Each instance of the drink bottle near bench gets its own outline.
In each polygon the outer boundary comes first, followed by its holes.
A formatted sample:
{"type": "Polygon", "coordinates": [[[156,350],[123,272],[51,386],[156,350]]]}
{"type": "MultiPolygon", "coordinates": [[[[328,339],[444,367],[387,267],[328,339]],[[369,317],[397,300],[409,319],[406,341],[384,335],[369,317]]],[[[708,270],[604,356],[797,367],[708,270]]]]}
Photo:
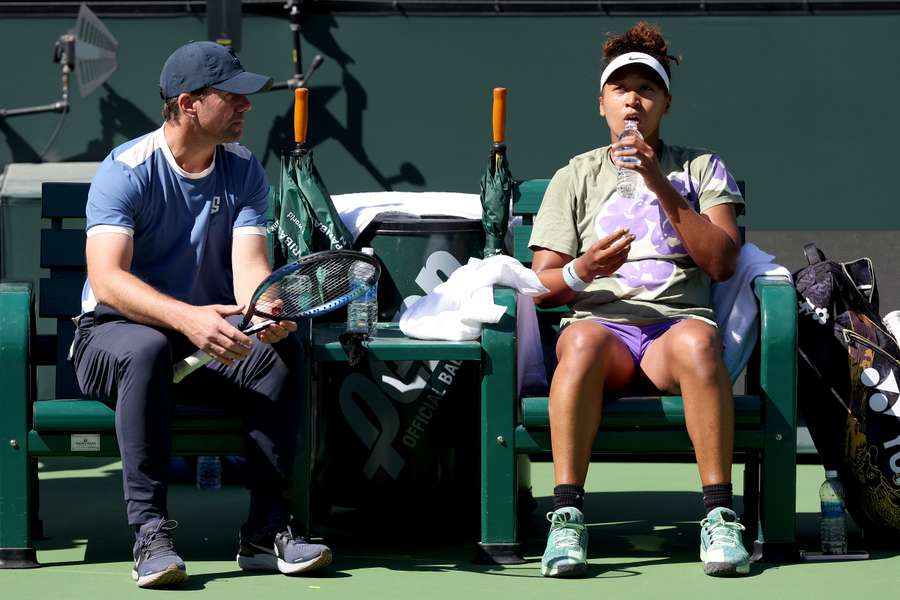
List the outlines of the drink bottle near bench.
{"type": "Polygon", "coordinates": [[[219,456],[198,456],[196,468],[196,485],[198,489],[205,490],[219,490],[222,486],[222,463],[219,456]]]}
{"type": "MultiPolygon", "coordinates": [[[[375,268],[371,265],[360,260],[351,265],[349,275],[351,286],[361,285],[367,287],[366,292],[349,304],[347,311],[347,332],[366,334],[370,336],[374,335],[378,316],[377,293],[377,282],[371,286],[366,283],[371,280],[375,268]]],[[[361,250],[363,254],[374,255],[374,250],[370,246],[361,250]]]]}
{"type": "Polygon", "coordinates": [[[827,554],[847,554],[847,533],[846,516],[844,502],[844,489],[835,470],[827,470],[825,480],[820,487],[819,492],[821,508],[821,518],[820,522],[822,553],[827,554]]]}

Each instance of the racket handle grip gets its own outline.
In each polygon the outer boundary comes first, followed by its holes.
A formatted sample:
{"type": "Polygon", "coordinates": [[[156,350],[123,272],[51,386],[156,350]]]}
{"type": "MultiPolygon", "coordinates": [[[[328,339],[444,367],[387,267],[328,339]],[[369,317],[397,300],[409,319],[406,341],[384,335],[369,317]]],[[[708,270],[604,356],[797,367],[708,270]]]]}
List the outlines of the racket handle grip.
{"type": "Polygon", "coordinates": [[[296,88],[294,91],[294,142],[299,145],[306,143],[308,121],[308,88],[296,88]]]}
{"type": "Polygon", "coordinates": [[[505,141],[506,119],[506,106],[507,88],[497,87],[493,89],[493,140],[496,145],[505,141]]]}
{"type": "Polygon", "coordinates": [[[203,366],[207,364],[213,360],[212,356],[201,350],[199,350],[193,354],[187,357],[178,362],[174,365],[174,371],[173,382],[178,383],[188,375],[203,366]]]}

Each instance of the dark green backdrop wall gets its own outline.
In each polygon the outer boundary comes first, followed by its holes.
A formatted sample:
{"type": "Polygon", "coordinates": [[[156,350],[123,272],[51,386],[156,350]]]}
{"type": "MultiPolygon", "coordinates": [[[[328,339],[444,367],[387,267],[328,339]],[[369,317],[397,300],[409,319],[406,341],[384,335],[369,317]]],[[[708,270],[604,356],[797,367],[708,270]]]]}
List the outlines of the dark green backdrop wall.
{"type": "MultiPolygon", "coordinates": [[[[391,189],[475,191],[489,141],[490,89],[497,84],[509,87],[509,145],[513,170],[518,177],[548,176],[570,156],[608,141],[608,130],[595,111],[601,40],[605,31],[620,31],[635,19],[599,17],[378,17],[340,16],[308,18],[304,30],[305,63],[318,51],[327,59],[312,83],[310,133],[325,180],[334,192],[391,189]]],[[[899,213],[893,184],[895,138],[900,128],[894,106],[900,90],[894,67],[900,15],[817,17],[673,17],[652,19],[661,25],[684,63],[674,70],[674,107],[664,126],[664,137],[674,142],[708,147],[719,151],[737,176],[751,181],[752,197],[747,224],[753,229],[896,229],[899,213]]],[[[162,61],[177,44],[206,37],[205,22],[195,17],[109,18],[104,21],[120,43],[120,67],[105,86],[83,100],[74,89],[73,108],[59,140],[48,152],[47,160],[100,160],[111,147],[156,126],[160,120],[157,78],[162,61]]],[[[59,92],[59,70],[50,60],[52,44],[73,20],[6,18],[0,21],[0,56],[4,56],[4,80],[0,88],[0,106],[11,107],[53,101],[59,92]]],[[[245,142],[265,163],[270,175],[277,172],[277,151],[290,142],[290,93],[281,91],[255,97],[245,142]]],[[[263,16],[243,19],[243,63],[283,80],[290,75],[288,22],[263,16]]],[[[34,160],[56,124],[57,114],[0,120],[0,163],[34,160]]]]}

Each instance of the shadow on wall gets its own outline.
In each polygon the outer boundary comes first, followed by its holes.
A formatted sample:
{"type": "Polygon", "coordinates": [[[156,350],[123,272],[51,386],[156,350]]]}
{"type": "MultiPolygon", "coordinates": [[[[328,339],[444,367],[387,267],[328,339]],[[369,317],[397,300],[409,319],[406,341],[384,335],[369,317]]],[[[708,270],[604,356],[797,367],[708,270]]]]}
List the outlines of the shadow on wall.
{"type": "Polygon", "coordinates": [[[161,122],[161,116],[156,120],[152,119],[133,103],[117,93],[110,85],[105,83],[102,87],[106,95],[99,102],[101,129],[100,137],[89,141],[84,151],[78,154],[62,159],[66,161],[101,161],[117,145],[116,136],[125,137],[119,143],[138,137],[158,128],[161,122]]]}
{"type": "MultiPolygon", "coordinates": [[[[338,44],[331,32],[337,25],[333,18],[315,19],[315,27],[304,28],[304,36],[317,49],[328,57],[340,67],[342,74],[342,86],[312,86],[314,91],[309,95],[310,101],[309,113],[315,116],[315,127],[311,129],[307,146],[312,148],[329,139],[337,141],[358,164],[385,190],[392,190],[394,185],[405,182],[418,187],[426,185],[426,180],[414,164],[404,161],[395,175],[386,175],[379,170],[368,155],[363,142],[363,117],[367,107],[367,94],[360,81],[350,72],[349,67],[354,61],[338,44]],[[346,107],[345,124],[328,110],[327,105],[342,89],[346,96],[346,107]]],[[[284,114],[276,117],[273,121],[261,161],[265,167],[271,158],[275,158],[293,149],[293,109],[291,105],[284,114]]]]}
{"type": "MultiPolygon", "coordinates": [[[[159,127],[159,123],[150,118],[136,105],[122,96],[110,84],[103,84],[102,88],[105,94],[99,101],[101,132],[100,137],[89,141],[83,152],[63,158],[58,162],[102,161],[116,145],[116,136],[123,136],[125,141],[145,134],[159,127]]],[[[35,163],[44,162],[38,151],[4,120],[0,118],[0,133],[2,133],[11,152],[13,162],[26,162],[35,163]]]]}
{"type": "MultiPolygon", "coordinates": [[[[315,125],[311,130],[308,145],[311,149],[333,138],[384,190],[391,190],[400,183],[423,188],[427,182],[419,169],[411,162],[403,160],[394,174],[384,173],[377,167],[368,153],[363,140],[363,121],[367,106],[367,93],[362,84],[348,69],[355,62],[338,44],[332,33],[337,24],[333,18],[317,18],[303,31],[306,40],[341,69],[341,86],[313,86],[313,92],[310,96],[310,114],[314,115],[315,125]],[[346,95],[346,115],[335,115],[327,105],[342,92],[346,95]]],[[[88,161],[102,161],[117,144],[145,134],[159,127],[162,116],[149,116],[127,98],[110,85],[106,83],[102,85],[103,95],[98,102],[101,129],[99,137],[89,140],[82,151],[62,158],[61,162],[88,161]]],[[[261,163],[266,166],[270,159],[277,161],[282,154],[293,149],[293,106],[289,106],[284,113],[273,117],[261,163]]],[[[0,132],[9,148],[12,162],[44,162],[38,151],[43,141],[36,148],[5,120],[0,119],[0,132]]],[[[62,131],[63,137],[73,121],[69,121],[62,131]]]]}

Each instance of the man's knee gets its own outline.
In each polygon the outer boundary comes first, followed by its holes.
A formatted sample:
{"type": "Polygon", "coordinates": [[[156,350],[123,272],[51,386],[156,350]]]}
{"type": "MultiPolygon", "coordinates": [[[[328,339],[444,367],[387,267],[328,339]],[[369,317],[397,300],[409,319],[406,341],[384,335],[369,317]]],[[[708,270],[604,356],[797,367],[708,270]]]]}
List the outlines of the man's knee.
{"type": "Polygon", "coordinates": [[[120,359],[122,366],[127,369],[141,369],[150,370],[171,365],[172,361],[172,355],[170,342],[166,335],[158,330],[151,327],[145,327],[135,326],[132,331],[128,332],[126,345],[123,349],[120,359]]]}
{"type": "Polygon", "coordinates": [[[251,354],[248,358],[265,367],[258,372],[266,373],[268,377],[273,377],[283,380],[296,376],[300,371],[303,365],[304,353],[303,345],[298,337],[293,334],[274,344],[265,344],[254,338],[251,354]]]}

